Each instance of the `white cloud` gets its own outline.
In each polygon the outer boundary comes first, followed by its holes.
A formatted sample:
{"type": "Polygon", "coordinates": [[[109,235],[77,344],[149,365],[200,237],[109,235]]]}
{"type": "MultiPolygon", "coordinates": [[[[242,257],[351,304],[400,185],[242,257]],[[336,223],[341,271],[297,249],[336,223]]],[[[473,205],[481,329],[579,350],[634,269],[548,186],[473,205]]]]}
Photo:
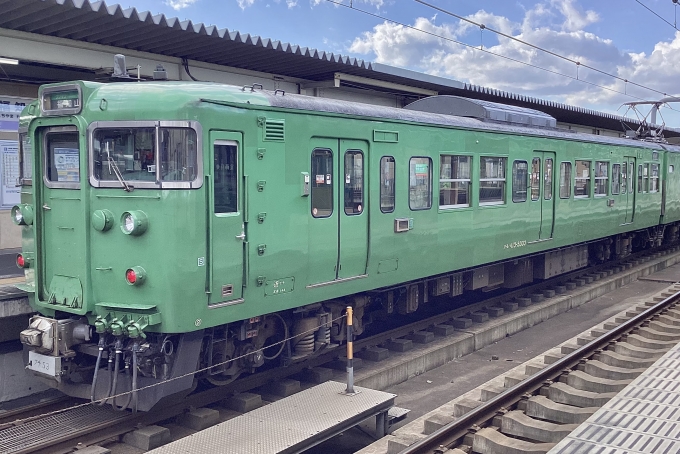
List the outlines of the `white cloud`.
{"type": "Polygon", "coordinates": [[[595,11],[584,11],[575,0],[546,0],[525,11],[520,23],[482,10],[468,17],[474,21],[581,63],[580,67],[570,62],[485,30],[481,34],[479,27],[462,21],[440,22],[450,17],[439,16],[440,25],[434,24],[434,18],[417,17],[412,26],[442,37],[433,36],[396,24],[385,22],[356,38],[349,47],[350,52],[367,55],[374,55],[377,62],[408,68],[488,87],[612,111],[631,98],[592,86],[595,84],[647,98],[663,96],[641,90],[600,73],[584,68],[583,64],[668,92],[678,89],[677,81],[680,75],[680,31],[671,42],[658,42],[650,54],[628,54],[619,49],[614,42],[583,29],[601,20],[595,11]],[[486,50],[548,70],[544,70],[482,52],[478,48],[482,42],[486,50]],[[588,81],[591,85],[556,74],[560,73],[588,81]],[[458,40],[478,47],[472,49],[449,40],[458,40]]]}
{"type": "Polygon", "coordinates": [[[286,0],[286,4],[289,9],[294,8],[296,5],[297,7],[298,1],[296,0],[286,0]]]}
{"type": "MultiPolygon", "coordinates": [[[[352,0],[353,4],[365,3],[375,7],[377,10],[385,4],[385,0],[352,0]]],[[[320,5],[320,4],[329,3],[325,0],[309,0],[312,7],[320,5]]],[[[344,4],[349,4],[351,0],[333,0],[334,2],[344,4]]],[[[334,5],[337,6],[339,5],[334,5]]]]}
{"type": "Polygon", "coordinates": [[[195,3],[198,0],[166,0],[166,4],[176,10],[180,10],[184,8],[188,7],[195,3]]]}
{"type": "Polygon", "coordinates": [[[237,0],[238,6],[243,10],[248,7],[252,6],[255,2],[255,0],[237,0]]]}

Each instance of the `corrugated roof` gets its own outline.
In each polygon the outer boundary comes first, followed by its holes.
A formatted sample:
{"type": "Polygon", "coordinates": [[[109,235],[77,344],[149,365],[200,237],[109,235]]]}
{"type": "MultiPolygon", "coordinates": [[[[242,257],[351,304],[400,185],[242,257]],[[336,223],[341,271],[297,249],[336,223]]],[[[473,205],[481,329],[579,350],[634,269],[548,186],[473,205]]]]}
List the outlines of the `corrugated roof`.
{"type": "Polygon", "coordinates": [[[0,0],[0,28],[58,37],[216,64],[315,81],[332,80],[336,71],[366,77],[374,80],[391,82],[433,90],[441,93],[507,103],[543,111],[563,122],[585,125],[604,129],[621,130],[621,120],[637,125],[636,121],[619,116],[521,95],[463,83],[453,80],[370,62],[339,54],[332,53],[217,27],[152,13],[131,8],[125,9],[117,4],[107,5],[105,1],[75,0],[0,0]]]}

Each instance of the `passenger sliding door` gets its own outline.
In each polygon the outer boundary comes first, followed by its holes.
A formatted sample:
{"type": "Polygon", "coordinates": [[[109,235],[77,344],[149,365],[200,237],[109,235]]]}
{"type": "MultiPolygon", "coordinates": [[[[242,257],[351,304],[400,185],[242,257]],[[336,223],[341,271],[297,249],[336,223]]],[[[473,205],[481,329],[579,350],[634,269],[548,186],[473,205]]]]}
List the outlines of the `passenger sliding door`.
{"type": "Polygon", "coordinates": [[[539,207],[541,221],[538,233],[538,240],[546,240],[553,237],[554,220],[554,171],[555,153],[551,152],[534,152],[531,167],[531,202],[536,203],[539,207]]]}
{"type": "Polygon", "coordinates": [[[245,234],[243,208],[242,139],[241,133],[217,131],[210,131],[211,158],[210,163],[210,183],[207,188],[209,204],[207,240],[208,244],[208,256],[206,262],[208,304],[213,305],[235,304],[242,301],[244,277],[244,268],[245,234]]]}
{"type": "Polygon", "coordinates": [[[362,141],[320,138],[315,138],[312,142],[310,174],[310,212],[308,264],[308,287],[328,285],[365,276],[368,250],[368,214],[366,210],[366,157],[367,143],[362,141]]]}

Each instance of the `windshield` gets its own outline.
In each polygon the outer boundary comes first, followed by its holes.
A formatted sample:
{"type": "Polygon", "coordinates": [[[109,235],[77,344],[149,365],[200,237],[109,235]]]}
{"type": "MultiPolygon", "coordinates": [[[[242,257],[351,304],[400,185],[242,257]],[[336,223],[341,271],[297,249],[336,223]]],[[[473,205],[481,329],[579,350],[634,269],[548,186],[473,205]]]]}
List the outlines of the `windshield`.
{"type": "Polygon", "coordinates": [[[102,128],[95,129],[92,136],[92,149],[93,175],[95,179],[104,182],[147,182],[141,187],[152,187],[174,182],[193,182],[199,177],[197,135],[195,129],[178,127],[160,127],[151,125],[147,127],[102,128]]]}

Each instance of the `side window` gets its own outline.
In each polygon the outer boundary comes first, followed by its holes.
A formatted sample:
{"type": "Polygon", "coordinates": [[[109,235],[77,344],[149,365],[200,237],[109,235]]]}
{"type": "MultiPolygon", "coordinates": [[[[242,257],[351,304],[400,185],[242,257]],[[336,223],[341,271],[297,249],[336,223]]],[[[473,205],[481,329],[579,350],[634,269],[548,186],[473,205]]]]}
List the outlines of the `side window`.
{"type": "Polygon", "coordinates": [[[650,187],[650,192],[658,192],[659,190],[659,164],[651,164],[650,187]]]}
{"type": "Polygon", "coordinates": [[[363,199],[363,153],[358,150],[350,150],[345,153],[345,174],[344,197],[344,210],[346,215],[354,215],[361,214],[364,206],[363,199]]]}
{"type": "Polygon", "coordinates": [[[537,201],[540,196],[540,158],[532,158],[531,179],[531,201],[537,201]]]}
{"type": "Polygon", "coordinates": [[[480,157],[480,186],[479,201],[480,205],[505,204],[506,166],[507,158],[503,157],[480,157]]]}
{"type": "Polygon", "coordinates": [[[581,198],[590,197],[590,180],[591,176],[590,173],[591,161],[577,160],[575,162],[576,173],[575,177],[574,196],[577,198],[581,198]]]}
{"type": "Polygon", "coordinates": [[[608,186],[609,178],[608,167],[609,163],[602,161],[596,161],[595,172],[595,196],[604,196],[608,195],[608,186]]]}
{"type": "Polygon", "coordinates": [[[45,177],[48,182],[79,186],[80,178],[80,155],[78,139],[78,132],[48,132],[46,135],[46,162],[45,177]]]}
{"type": "Polygon", "coordinates": [[[513,162],[512,175],[512,201],[516,203],[521,202],[525,202],[527,198],[527,179],[528,165],[526,161],[521,161],[517,160],[513,162]]]}
{"type": "Polygon", "coordinates": [[[382,213],[390,213],[394,211],[395,207],[395,161],[394,157],[388,156],[381,157],[380,166],[380,208],[382,213]]]}
{"type": "Polygon", "coordinates": [[[193,181],[197,179],[198,165],[197,142],[196,131],[189,128],[161,128],[159,133],[160,141],[160,162],[161,168],[160,177],[162,181],[193,181]]]}
{"type": "Polygon", "coordinates": [[[621,181],[621,164],[612,164],[612,184],[611,191],[613,195],[617,195],[620,193],[621,181]]]}
{"type": "Polygon", "coordinates": [[[637,192],[642,194],[643,190],[643,165],[639,164],[641,165],[638,165],[638,185],[637,192]]]}
{"type": "Polygon", "coordinates": [[[471,171],[471,157],[467,156],[445,155],[440,156],[439,204],[440,208],[470,207],[471,171]]]}
{"type": "Polygon", "coordinates": [[[409,206],[411,210],[419,210],[428,209],[432,206],[431,185],[431,159],[426,157],[412,157],[409,162],[409,206]]]}
{"type": "Polygon", "coordinates": [[[552,200],[553,180],[553,158],[548,158],[544,160],[544,200],[552,200]]]}
{"type": "Polygon", "coordinates": [[[238,175],[237,146],[234,144],[216,142],[214,145],[214,203],[215,213],[233,213],[238,212],[238,175]]]}
{"type": "Polygon", "coordinates": [[[332,151],[328,149],[314,149],[312,153],[311,162],[311,175],[312,179],[311,196],[311,212],[314,218],[321,218],[330,217],[333,212],[333,186],[332,182],[333,168],[333,158],[332,151]]]}
{"type": "Polygon", "coordinates": [[[560,198],[567,199],[571,197],[572,166],[571,162],[562,162],[560,166],[560,198]]]}

